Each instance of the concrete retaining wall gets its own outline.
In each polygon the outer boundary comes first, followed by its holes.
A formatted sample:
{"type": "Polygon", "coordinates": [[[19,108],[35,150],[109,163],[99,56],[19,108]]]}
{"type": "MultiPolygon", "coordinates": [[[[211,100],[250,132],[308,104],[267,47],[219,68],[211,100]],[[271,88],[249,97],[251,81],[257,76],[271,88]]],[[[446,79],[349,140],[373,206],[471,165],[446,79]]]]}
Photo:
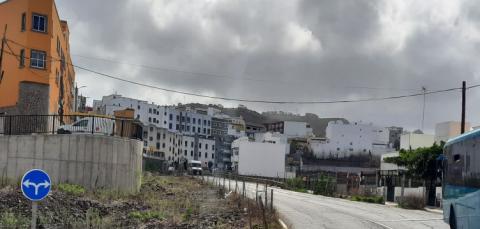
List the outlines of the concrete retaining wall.
{"type": "Polygon", "coordinates": [[[45,170],[50,176],[53,185],[61,183],[69,183],[81,185],[88,189],[104,188],[129,192],[135,192],[139,190],[141,182],[142,162],[142,142],[137,140],[97,135],[38,135],[16,136],[0,136],[0,176],[2,180],[8,179],[18,182],[25,172],[33,168],[40,168],[45,170]]]}

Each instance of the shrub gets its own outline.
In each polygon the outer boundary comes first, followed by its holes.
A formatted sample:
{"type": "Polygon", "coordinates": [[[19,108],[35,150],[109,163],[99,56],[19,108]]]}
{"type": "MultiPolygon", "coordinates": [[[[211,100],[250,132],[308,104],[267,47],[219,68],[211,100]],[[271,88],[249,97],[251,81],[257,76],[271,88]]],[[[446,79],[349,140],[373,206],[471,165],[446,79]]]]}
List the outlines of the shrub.
{"type": "Polygon", "coordinates": [[[414,195],[409,195],[405,196],[401,199],[400,200],[398,204],[399,204],[399,207],[409,209],[424,209],[425,207],[425,201],[423,197],[422,196],[414,195]]]}
{"type": "Polygon", "coordinates": [[[60,184],[57,186],[58,190],[66,193],[69,194],[77,196],[81,196],[85,194],[86,191],[85,188],[79,185],[72,184],[68,184],[64,183],[66,184],[60,184]]]}
{"type": "Polygon", "coordinates": [[[365,202],[370,203],[382,204],[384,203],[384,199],[383,196],[363,196],[355,195],[350,198],[350,200],[355,201],[365,202]]]}
{"type": "Polygon", "coordinates": [[[288,188],[295,190],[300,189],[305,189],[305,185],[303,179],[299,177],[295,178],[291,178],[286,180],[286,184],[288,188]]]}

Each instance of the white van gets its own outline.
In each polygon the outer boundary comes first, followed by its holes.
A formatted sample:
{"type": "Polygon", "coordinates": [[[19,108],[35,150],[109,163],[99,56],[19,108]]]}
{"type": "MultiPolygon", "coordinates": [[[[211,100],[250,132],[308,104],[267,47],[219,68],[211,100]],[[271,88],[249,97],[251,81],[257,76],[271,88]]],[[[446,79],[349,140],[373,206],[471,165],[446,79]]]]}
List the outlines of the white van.
{"type": "Polygon", "coordinates": [[[192,175],[202,175],[202,165],[201,161],[194,160],[190,160],[188,164],[188,173],[192,175]]]}
{"type": "Polygon", "coordinates": [[[61,134],[84,133],[92,133],[92,126],[94,127],[93,133],[98,134],[104,134],[109,135],[113,133],[114,124],[114,120],[106,118],[90,117],[85,117],[71,124],[62,125],[58,128],[57,133],[61,134]]]}

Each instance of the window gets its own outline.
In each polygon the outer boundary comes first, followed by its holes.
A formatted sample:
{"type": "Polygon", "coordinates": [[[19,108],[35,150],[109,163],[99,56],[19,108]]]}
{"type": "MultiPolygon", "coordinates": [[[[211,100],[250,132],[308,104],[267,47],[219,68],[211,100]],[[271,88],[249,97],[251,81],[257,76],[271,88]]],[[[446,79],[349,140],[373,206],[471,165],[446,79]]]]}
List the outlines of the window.
{"type": "Polygon", "coordinates": [[[199,143],[199,149],[201,149],[202,145],[201,147],[201,143],[199,143]]]}
{"type": "Polygon", "coordinates": [[[208,158],[208,153],[205,153],[205,158],[208,158]]]}
{"type": "Polygon", "coordinates": [[[153,137],[149,137],[149,141],[153,141],[153,137]]]}
{"type": "Polygon", "coordinates": [[[152,121],[150,116],[148,119],[149,123],[150,122],[152,121]]]}
{"type": "Polygon", "coordinates": [[[21,24],[21,30],[22,32],[26,30],[26,13],[22,13],[21,24]]]}
{"type": "Polygon", "coordinates": [[[184,156],[187,156],[187,150],[184,150],[184,156]]]}
{"type": "Polygon", "coordinates": [[[212,159],[214,159],[214,154],[212,154],[212,159]]]}
{"type": "Polygon", "coordinates": [[[176,130],[180,129],[179,128],[179,124],[176,124],[176,130]]]}
{"type": "Polygon", "coordinates": [[[163,133],[163,139],[166,139],[166,135],[167,134],[163,133]]]}
{"type": "Polygon", "coordinates": [[[20,56],[19,65],[20,67],[24,67],[25,65],[25,49],[21,49],[20,52],[20,56]]]}
{"type": "Polygon", "coordinates": [[[157,150],[160,149],[160,143],[157,142],[156,144],[156,148],[157,150]]]}
{"type": "Polygon", "coordinates": [[[185,130],[190,131],[190,126],[185,126],[188,128],[185,130]]]}
{"type": "Polygon", "coordinates": [[[192,126],[192,132],[196,132],[195,126],[192,126]]]}
{"type": "Polygon", "coordinates": [[[195,124],[196,122],[196,118],[192,118],[192,123],[195,124]]]}
{"type": "Polygon", "coordinates": [[[46,52],[37,50],[31,50],[31,54],[30,58],[31,58],[30,62],[30,66],[33,68],[45,69],[46,67],[46,52]]]}
{"type": "Polygon", "coordinates": [[[152,113],[152,109],[150,107],[149,109],[149,113],[152,113]]]}
{"type": "Polygon", "coordinates": [[[198,119],[198,125],[202,124],[201,123],[201,119],[198,119]]]}
{"type": "Polygon", "coordinates": [[[212,150],[215,150],[215,145],[212,145],[212,150]]]}
{"type": "Polygon", "coordinates": [[[165,148],[165,143],[162,143],[162,148],[165,148]]]}
{"type": "Polygon", "coordinates": [[[203,133],[206,134],[206,128],[203,128],[203,133]]]}
{"type": "Polygon", "coordinates": [[[191,155],[193,158],[193,151],[191,151],[191,155]]]}
{"type": "Polygon", "coordinates": [[[169,129],[172,129],[172,123],[169,123],[169,129]]]}
{"type": "Polygon", "coordinates": [[[169,116],[169,120],[173,120],[173,117],[171,113],[169,116]]]}
{"type": "Polygon", "coordinates": [[[140,105],[137,106],[138,110],[140,110],[141,109],[140,105]]]}
{"type": "Polygon", "coordinates": [[[207,125],[207,120],[203,120],[203,124],[206,125],[207,125]]]}
{"type": "Polygon", "coordinates": [[[208,126],[212,125],[211,124],[210,120],[208,120],[208,126]]]}
{"type": "Polygon", "coordinates": [[[188,141],[185,141],[185,146],[188,146],[188,141]]]}
{"type": "Polygon", "coordinates": [[[190,117],[187,117],[187,122],[190,123],[190,117]]]}
{"type": "Polygon", "coordinates": [[[191,145],[192,149],[194,146],[194,142],[192,140],[191,145]]]}
{"type": "Polygon", "coordinates": [[[210,134],[210,129],[208,129],[207,132],[207,134],[210,134]]]}
{"type": "Polygon", "coordinates": [[[32,29],[33,31],[42,32],[47,32],[47,20],[46,16],[41,15],[37,14],[33,14],[33,18],[32,29]]]}
{"type": "Polygon", "coordinates": [[[177,114],[176,119],[178,122],[179,120],[179,116],[177,114]]]}
{"type": "Polygon", "coordinates": [[[198,152],[198,157],[201,157],[201,152],[198,152]]]}
{"type": "Polygon", "coordinates": [[[57,44],[56,49],[58,54],[62,53],[61,52],[60,53],[61,47],[60,41],[58,35],[57,37],[57,44]]]}
{"type": "Polygon", "coordinates": [[[205,149],[208,150],[208,144],[205,144],[205,149]]]}

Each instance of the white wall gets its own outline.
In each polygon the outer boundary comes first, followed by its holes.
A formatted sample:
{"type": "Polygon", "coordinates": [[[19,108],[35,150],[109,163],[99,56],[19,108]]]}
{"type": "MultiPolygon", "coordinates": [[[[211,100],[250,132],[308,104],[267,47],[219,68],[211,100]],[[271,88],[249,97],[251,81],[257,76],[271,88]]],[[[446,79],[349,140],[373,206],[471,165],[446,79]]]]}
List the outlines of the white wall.
{"type": "Polygon", "coordinates": [[[322,158],[327,158],[330,156],[347,157],[352,154],[367,153],[371,152],[372,154],[379,155],[391,151],[388,146],[389,136],[389,132],[387,128],[373,126],[372,124],[364,124],[360,122],[357,122],[346,124],[341,121],[331,121],[326,128],[326,139],[323,141],[311,141],[310,146],[316,156],[322,158]]]}
{"type": "Polygon", "coordinates": [[[289,121],[285,121],[284,124],[284,134],[289,138],[294,137],[298,137],[305,138],[311,135],[312,133],[312,128],[307,128],[307,125],[309,125],[305,122],[299,122],[289,121]]]}
{"type": "Polygon", "coordinates": [[[285,177],[285,144],[273,144],[269,143],[249,142],[238,142],[239,148],[238,174],[243,175],[250,175],[266,177],[285,177]]]}
{"type": "MultiPolygon", "coordinates": [[[[460,135],[461,129],[461,122],[455,121],[450,121],[448,122],[444,122],[436,124],[435,129],[435,142],[439,143],[442,141],[446,142],[450,139],[460,135]]],[[[470,125],[469,123],[465,123],[465,130],[468,131],[470,130],[470,125]]]]}
{"type": "Polygon", "coordinates": [[[421,134],[407,133],[408,134],[403,134],[401,135],[400,144],[400,148],[403,149],[407,150],[411,148],[411,149],[415,149],[423,147],[429,147],[433,145],[434,141],[434,135],[425,134],[421,134]]]}

